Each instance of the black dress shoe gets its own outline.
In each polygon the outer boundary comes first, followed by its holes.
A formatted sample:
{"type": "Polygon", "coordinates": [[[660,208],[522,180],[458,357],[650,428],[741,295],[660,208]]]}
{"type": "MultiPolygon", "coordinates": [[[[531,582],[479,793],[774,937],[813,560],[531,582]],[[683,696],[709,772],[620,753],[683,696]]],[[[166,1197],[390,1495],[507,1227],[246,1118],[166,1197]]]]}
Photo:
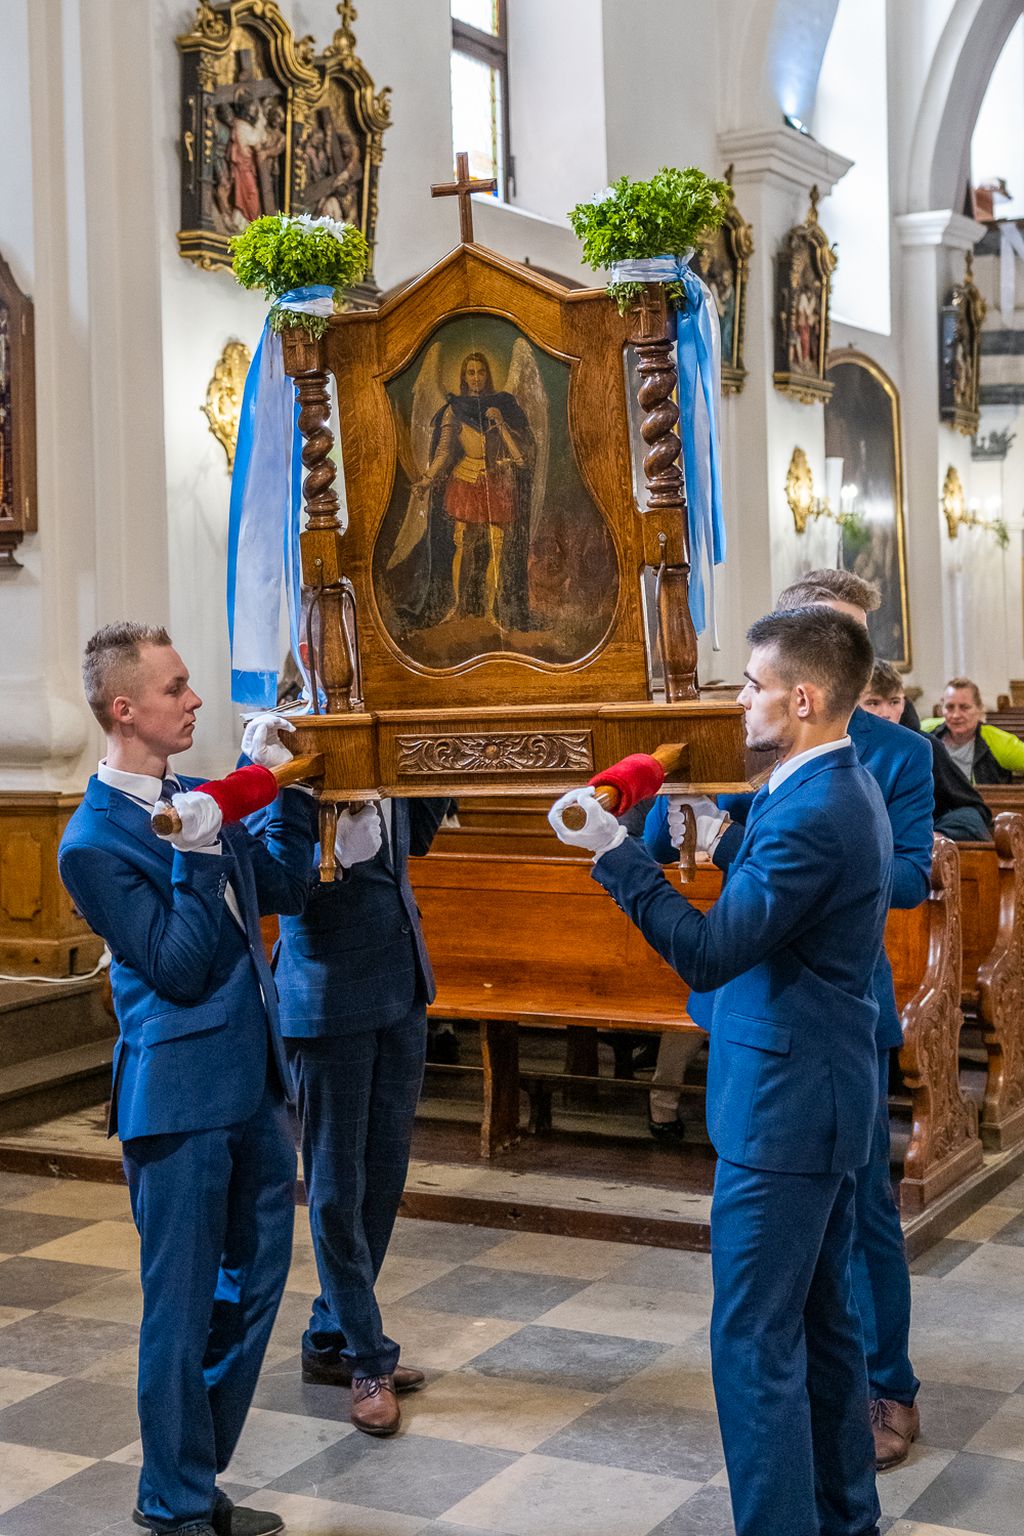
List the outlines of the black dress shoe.
{"type": "Polygon", "coordinates": [[[237,1506],[217,1489],[216,1502],[210,1522],[195,1522],[177,1526],[164,1522],[152,1522],[136,1508],[132,1515],[133,1523],[154,1532],[154,1536],[273,1536],[284,1529],[284,1520],[276,1512],[256,1510],[237,1506]]]}
{"type": "Polygon", "coordinates": [[[648,1127],[651,1137],[658,1142],[668,1144],[678,1144],[683,1142],[685,1138],[685,1124],[677,1118],[667,1122],[656,1122],[648,1116],[648,1127]]]}

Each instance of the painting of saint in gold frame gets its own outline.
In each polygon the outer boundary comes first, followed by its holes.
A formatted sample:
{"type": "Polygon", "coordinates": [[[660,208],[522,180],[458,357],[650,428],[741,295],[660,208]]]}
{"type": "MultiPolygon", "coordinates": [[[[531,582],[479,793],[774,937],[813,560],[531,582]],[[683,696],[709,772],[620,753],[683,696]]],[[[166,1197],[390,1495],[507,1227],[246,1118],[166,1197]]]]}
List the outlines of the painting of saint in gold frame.
{"type": "Polygon", "coordinates": [[[730,199],[724,221],[697,253],[691,263],[708,287],[714,300],[719,319],[721,343],[721,379],[723,393],[740,393],[747,375],[743,360],[745,316],[749,262],[754,250],[752,229],[736,208],[732,195],[730,166],[724,176],[730,187],[730,199]]]}
{"type": "Polygon", "coordinates": [[[412,663],[435,671],[462,668],[486,656],[517,655],[554,666],[577,664],[598,649],[612,622],[618,594],[618,565],[612,538],[580,475],[571,445],[568,420],[569,364],[538,346],[511,322],[497,315],[462,315],[443,323],[385,386],[398,442],[398,470],[373,551],[373,590],[383,623],[393,642],[412,663]]]}
{"type": "Polygon", "coordinates": [[[804,404],[828,401],[833,389],[825,373],[829,346],[831,281],[838,259],[817,218],[818,188],[813,187],[805,222],[790,229],[776,258],[775,365],[773,380],[776,388],[804,404]]]}
{"type": "Polygon", "coordinates": [[[905,671],[912,664],[907,575],[900,402],[895,383],[873,359],[851,347],[829,355],[827,373],[834,392],[824,411],[826,457],[842,460],[841,510],[853,516],[843,529],[842,562],[846,568],[877,585],[883,598],[879,610],[868,615],[869,632],[877,655],[905,671]]]}

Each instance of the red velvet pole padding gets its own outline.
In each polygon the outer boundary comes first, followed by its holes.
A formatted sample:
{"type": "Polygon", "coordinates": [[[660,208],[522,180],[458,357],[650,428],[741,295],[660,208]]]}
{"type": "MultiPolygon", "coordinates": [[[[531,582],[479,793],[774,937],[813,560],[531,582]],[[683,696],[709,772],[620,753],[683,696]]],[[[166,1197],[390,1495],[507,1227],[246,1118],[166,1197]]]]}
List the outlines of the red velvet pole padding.
{"type": "Polygon", "coordinates": [[[600,771],[589,780],[589,786],[611,786],[618,791],[619,798],[614,808],[614,815],[622,816],[642,799],[658,793],[664,781],[666,771],[655,758],[646,754],[633,754],[600,771]]]}
{"type": "Polygon", "coordinates": [[[206,782],[198,786],[199,791],[210,796],[220,806],[224,823],[237,822],[271,803],[279,792],[278,782],[270,770],[260,765],[252,764],[236,770],[220,780],[206,782]]]}

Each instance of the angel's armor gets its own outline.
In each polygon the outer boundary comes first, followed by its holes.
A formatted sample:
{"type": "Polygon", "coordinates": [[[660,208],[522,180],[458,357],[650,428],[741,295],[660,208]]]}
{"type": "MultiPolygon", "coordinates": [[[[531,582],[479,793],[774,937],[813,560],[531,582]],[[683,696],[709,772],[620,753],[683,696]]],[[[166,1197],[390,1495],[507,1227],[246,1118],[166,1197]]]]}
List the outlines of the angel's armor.
{"type": "Polygon", "coordinates": [[[515,472],[527,463],[527,445],[504,420],[482,432],[466,422],[460,422],[450,404],[444,414],[437,448],[428,470],[428,478],[433,482],[449,473],[443,502],[446,513],[458,524],[482,524],[506,529],[515,520],[517,507],[515,472]],[[498,440],[490,445],[490,463],[488,459],[488,432],[498,440]]]}

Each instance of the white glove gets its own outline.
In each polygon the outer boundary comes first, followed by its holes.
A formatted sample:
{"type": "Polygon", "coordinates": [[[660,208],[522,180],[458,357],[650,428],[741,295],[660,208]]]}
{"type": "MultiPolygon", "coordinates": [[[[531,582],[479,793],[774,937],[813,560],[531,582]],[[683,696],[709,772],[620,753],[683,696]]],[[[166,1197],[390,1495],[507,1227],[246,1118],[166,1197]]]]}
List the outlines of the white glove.
{"type": "Polygon", "coordinates": [[[628,835],[625,827],[620,825],[614,816],[597,801],[594,787],[587,787],[570,791],[558,799],[548,813],[549,823],[562,843],[587,849],[593,853],[595,861],[609,850],[620,845],[628,835]],[[576,832],[563,825],[562,812],[571,805],[579,805],[586,813],[586,824],[576,832]]]}
{"type": "Polygon", "coordinates": [[[293,733],[296,727],[285,717],[268,711],[252,717],[246,724],[241,743],[241,750],[252,762],[271,770],[290,761],[293,754],[280,742],[279,733],[283,731],[293,733]]]}
{"type": "Polygon", "coordinates": [[[174,848],[184,852],[204,850],[218,844],[222,823],[222,812],[215,800],[208,794],[198,791],[175,793],[171,802],[181,821],[181,831],[164,835],[164,840],[169,841],[174,848]]]}
{"type": "Polygon", "coordinates": [[[377,802],[372,802],[354,813],[347,809],[338,816],[335,850],[337,863],[344,868],[372,859],[380,851],[382,844],[382,829],[377,802]]]}
{"type": "Polygon", "coordinates": [[[677,849],[681,846],[684,834],[684,821],[683,808],[688,805],[693,811],[696,823],[696,844],[698,850],[710,854],[714,849],[728,819],[726,813],[720,810],[712,799],[706,796],[677,796],[669,795],[667,807],[667,823],[670,840],[677,849]]]}

